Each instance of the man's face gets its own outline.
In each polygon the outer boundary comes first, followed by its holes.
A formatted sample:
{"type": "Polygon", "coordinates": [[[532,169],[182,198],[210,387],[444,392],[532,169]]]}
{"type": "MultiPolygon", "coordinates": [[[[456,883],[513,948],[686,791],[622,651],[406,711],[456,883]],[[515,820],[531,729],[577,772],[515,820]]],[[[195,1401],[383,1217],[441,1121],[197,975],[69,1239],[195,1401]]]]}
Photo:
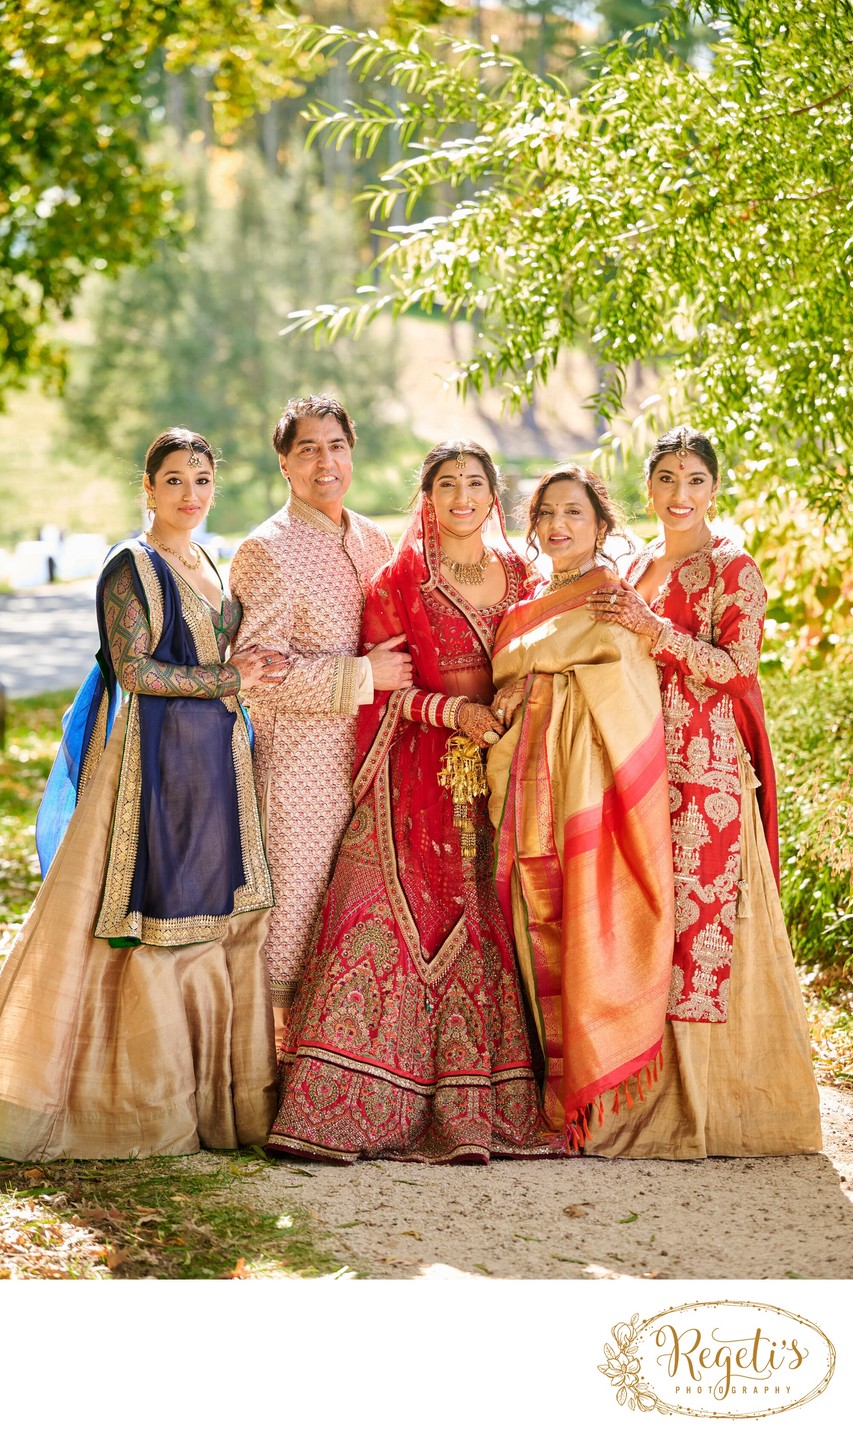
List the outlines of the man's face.
{"type": "Polygon", "coordinates": [[[294,442],[288,454],[279,456],[282,474],[289,479],[293,493],[305,503],[325,513],[337,523],[342,519],[343,499],[352,481],[352,452],[338,420],[332,416],[320,417],[308,416],[299,418],[294,442]]]}

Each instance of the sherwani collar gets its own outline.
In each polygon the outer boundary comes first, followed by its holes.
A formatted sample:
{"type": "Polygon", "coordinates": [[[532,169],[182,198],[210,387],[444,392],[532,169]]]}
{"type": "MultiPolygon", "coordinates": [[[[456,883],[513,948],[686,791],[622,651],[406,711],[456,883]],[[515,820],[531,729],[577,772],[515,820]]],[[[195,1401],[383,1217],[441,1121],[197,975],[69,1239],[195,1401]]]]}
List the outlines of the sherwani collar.
{"type": "Polygon", "coordinates": [[[339,539],[343,538],[350,526],[347,511],[343,509],[342,524],[337,524],[322,511],[306,503],[291,492],[286,507],[291,516],[339,539]]]}

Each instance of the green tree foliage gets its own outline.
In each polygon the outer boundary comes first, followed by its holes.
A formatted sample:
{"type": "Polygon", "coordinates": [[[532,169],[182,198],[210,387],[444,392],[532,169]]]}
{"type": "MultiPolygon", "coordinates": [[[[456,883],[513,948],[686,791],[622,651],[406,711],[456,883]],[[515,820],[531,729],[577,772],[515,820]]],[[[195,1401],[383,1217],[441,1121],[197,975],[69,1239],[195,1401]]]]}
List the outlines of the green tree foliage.
{"type": "Polygon", "coordinates": [[[268,67],[281,17],[272,0],[92,0],[74,5],[61,0],[0,0],[0,392],[21,382],[30,371],[62,370],[63,354],[49,336],[49,324],[68,313],[84,276],[92,267],[111,274],[128,262],[145,263],[157,238],[167,234],[176,242],[181,228],[170,176],[145,148],[157,99],[150,85],[151,58],[165,53],[168,65],[204,65],[216,119],[223,128],[236,126],[252,109],[293,87],[289,77],[268,67]]]}
{"type": "Polygon", "coordinates": [[[151,264],[143,269],[128,268],[115,280],[104,283],[90,305],[91,341],[76,351],[64,401],[73,438],[95,452],[115,456],[114,469],[127,455],[142,455],[155,432],[178,422],[203,432],[223,448],[225,461],[214,523],[225,532],[244,532],[285,500],[286,492],[269,439],[273,425],[289,395],[332,389],[351,409],[358,425],[358,506],[377,513],[404,499],[388,461],[400,438],[384,422],[384,407],[394,392],[395,369],[392,337],[372,336],[368,364],[365,347],[348,337],[330,353],[300,336],[283,342],[278,334],[295,302],[350,282],[358,261],[353,252],[348,214],[330,205],[315,176],[310,157],[301,159],[283,179],[269,174],[251,152],[223,151],[199,158],[189,173],[177,156],[170,163],[183,176],[182,201],[193,227],[181,249],[161,241],[151,264]]]}
{"type": "Polygon", "coordinates": [[[667,6],[646,49],[618,40],[595,56],[596,75],[577,97],[553,78],[540,78],[505,52],[423,32],[408,42],[308,25],[294,25],[284,42],[286,57],[339,54],[361,80],[394,86],[396,106],[367,102],[334,112],[314,105],[314,135],[368,153],[390,129],[398,135],[403,155],[366,197],[374,220],[453,186],[460,199],[389,235],[379,262],[381,291],[296,317],[295,324],[334,338],[380,313],[413,308],[469,316],[478,330],[474,352],[461,369],[462,387],[501,382],[518,405],[551,370],[562,348],[590,342],[602,377],[594,404],[608,422],[621,412],[626,370],[636,360],[661,364],[668,381],[652,407],[657,426],[689,414],[723,443],[730,458],[783,465],[811,501],[829,513],[847,498],[853,418],[853,342],[851,335],[853,64],[853,5],[848,1],[724,0],[706,7],[687,1],[667,6]],[[709,71],[686,63],[677,50],[690,25],[710,12],[715,42],[709,71]]]}

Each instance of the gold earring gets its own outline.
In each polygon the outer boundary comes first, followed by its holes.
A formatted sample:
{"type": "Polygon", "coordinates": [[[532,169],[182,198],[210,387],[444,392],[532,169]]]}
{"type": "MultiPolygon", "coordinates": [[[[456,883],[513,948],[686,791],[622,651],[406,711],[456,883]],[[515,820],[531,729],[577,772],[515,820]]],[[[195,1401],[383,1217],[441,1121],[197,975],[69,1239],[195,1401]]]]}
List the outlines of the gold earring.
{"type": "Polygon", "coordinates": [[[151,512],[156,511],[156,501],[153,495],[150,491],[146,491],[146,504],[147,510],[151,512]]]}
{"type": "Polygon", "coordinates": [[[651,493],[648,493],[644,511],[651,517],[655,517],[655,511],[651,493]]]}
{"type": "Polygon", "coordinates": [[[707,513],[708,518],[712,520],[717,517],[718,511],[716,500],[715,496],[711,501],[707,513]]]}

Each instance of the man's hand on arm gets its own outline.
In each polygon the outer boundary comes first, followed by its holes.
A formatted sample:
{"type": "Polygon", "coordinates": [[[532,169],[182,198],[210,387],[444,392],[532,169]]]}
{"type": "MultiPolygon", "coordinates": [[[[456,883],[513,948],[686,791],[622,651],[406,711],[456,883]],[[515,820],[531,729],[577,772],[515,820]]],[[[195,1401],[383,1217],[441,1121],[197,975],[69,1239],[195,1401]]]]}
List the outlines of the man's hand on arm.
{"type": "Polygon", "coordinates": [[[385,692],[409,688],[412,684],[412,661],[408,652],[401,652],[399,646],[406,643],[405,634],[399,634],[379,643],[365,655],[371,666],[374,690],[385,692]]]}

